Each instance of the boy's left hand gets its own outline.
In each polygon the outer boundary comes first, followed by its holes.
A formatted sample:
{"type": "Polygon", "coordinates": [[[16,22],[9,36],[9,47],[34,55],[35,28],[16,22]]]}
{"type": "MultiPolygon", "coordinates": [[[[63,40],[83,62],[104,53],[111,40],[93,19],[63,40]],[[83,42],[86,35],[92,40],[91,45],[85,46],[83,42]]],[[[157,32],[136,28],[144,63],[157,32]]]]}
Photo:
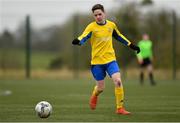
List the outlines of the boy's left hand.
{"type": "Polygon", "coordinates": [[[140,48],[137,46],[131,43],[129,46],[129,47],[137,52],[137,55],[140,51],[140,48]]]}

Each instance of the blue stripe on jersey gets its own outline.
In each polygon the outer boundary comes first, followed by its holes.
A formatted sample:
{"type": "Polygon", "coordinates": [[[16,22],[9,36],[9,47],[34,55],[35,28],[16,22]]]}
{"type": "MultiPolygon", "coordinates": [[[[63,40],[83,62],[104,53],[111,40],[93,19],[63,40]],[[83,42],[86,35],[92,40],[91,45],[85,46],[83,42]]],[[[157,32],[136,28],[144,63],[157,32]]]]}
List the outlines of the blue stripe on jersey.
{"type": "Polygon", "coordinates": [[[89,34],[80,41],[80,45],[82,45],[91,37],[92,33],[91,31],[89,34]]]}
{"type": "Polygon", "coordinates": [[[120,36],[119,36],[115,30],[113,30],[113,37],[117,40],[124,44],[124,45],[128,45],[128,42],[120,36]]]}

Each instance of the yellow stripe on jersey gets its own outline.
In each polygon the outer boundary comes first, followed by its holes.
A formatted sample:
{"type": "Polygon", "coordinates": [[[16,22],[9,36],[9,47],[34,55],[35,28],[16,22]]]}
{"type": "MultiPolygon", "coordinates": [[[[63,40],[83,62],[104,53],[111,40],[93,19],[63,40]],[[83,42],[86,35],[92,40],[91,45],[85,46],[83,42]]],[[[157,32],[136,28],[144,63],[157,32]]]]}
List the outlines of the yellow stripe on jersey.
{"type": "Polygon", "coordinates": [[[117,28],[117,27],[113,22],[106,20],[106,24],[104,25],[99,25],[95,22],[90,23],[86,28],[82,34],[82,35],[78,37],[78,40],[80,40],[80,44],[82,45],[90,38],[91,47],[92,47],[91,59],[91,63],[92,65],[99,64],[105,64],[110,62],[114,60],[116,60],[115,54],[112,43],[112,37],[119,41],[125,45],[129,46],[131,43],[130,41],[121,34],[117,28]]]}

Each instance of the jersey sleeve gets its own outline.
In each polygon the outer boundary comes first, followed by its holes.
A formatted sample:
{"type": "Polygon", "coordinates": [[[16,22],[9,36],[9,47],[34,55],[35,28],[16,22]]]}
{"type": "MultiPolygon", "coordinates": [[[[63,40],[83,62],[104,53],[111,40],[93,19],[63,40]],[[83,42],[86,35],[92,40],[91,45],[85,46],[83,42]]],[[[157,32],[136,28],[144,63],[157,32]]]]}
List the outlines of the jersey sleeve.
{"type": "MultiPolygon", "coordinates": [[[[138,60],[139,59],[143,59],[142,54],[142,52],[139,52],[137,55],[138,60]]],[[[138,45],[141,50],[141,42],[140,44],[141,40],[138,44],[138,45]]]]}
{"type": "Polygon", "coordinates": [[[150,43],[150,58],[154,57],[153,56],[153,52],[152,50],[153,48],[153,44],[151,40],[150,43]]]}
{"type": "Polygon", "coordinates": [[[80,45],[82,45],[91,37],[92,33],[91,25],[89,24],[84,31],[78,38],[79,42],[80,40],[80,45]]]}
{"type": "Polygon", "coordinates": [[[113,37],[120,42],[127,46],[129,46],[131,43],[126,37],[122,35],[115,24],[114,23],[113,37]]]}

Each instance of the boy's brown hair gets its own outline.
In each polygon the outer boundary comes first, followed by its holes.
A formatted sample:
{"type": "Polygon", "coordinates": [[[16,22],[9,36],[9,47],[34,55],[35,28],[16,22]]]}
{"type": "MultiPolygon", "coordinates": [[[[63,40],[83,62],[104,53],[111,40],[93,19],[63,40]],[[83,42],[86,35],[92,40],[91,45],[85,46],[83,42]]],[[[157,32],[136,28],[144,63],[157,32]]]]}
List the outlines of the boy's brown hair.
{"type": "Polygon", "coordinates": [[[99,4],[95,4],[92,8],[92,10],[93,14],[95,10],[99,9],[103,11],[104,13],[104,9],[103,5],[99,4]]]}

